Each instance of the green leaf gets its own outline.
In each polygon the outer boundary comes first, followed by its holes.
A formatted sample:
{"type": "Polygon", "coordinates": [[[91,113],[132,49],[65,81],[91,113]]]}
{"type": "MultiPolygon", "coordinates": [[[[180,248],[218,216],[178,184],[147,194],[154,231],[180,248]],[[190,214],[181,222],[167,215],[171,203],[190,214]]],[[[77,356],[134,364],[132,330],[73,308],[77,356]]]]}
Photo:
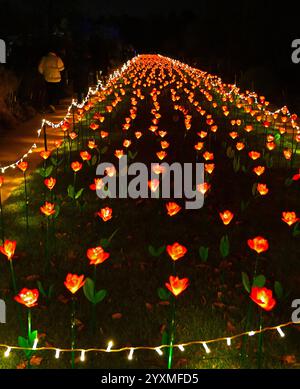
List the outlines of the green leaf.
{"type": "MultiPolygon", "coordinates": [[[[162,336],[162,340],[161,344],[163,345],[167,345],[170,344],[170,337],[168,331],[164,330],[166,331],[163,331],[162,336]]],[[[168,355],[168,348],[162,348],[161,350],[164,354],[165,357],[169,356],[168,355]]]]}
{"type": "Polygon", "coordinates": [[[92,279],[88,278],[87,277],[84,285],[83,288],[84,293],[86,297],[90,302],[94,303],[94,299],[95,289],[94,281],[92,279]]]}
{"type": "Polygon", "coordinates": [[[285,186],[287,186],[287,187],[292,185],[293,183],[293,179],[291,178],[287,178],[285,181],[285,186]]]}
{"type": "Polygon", "coordinates": [[[245,173],[247,173],[247,169],[245,165],[242,165],[241,170],[245,173]]]}
{"type": "Polygon", "coordinates": [[[99,302],[103,301],[107,294],[107,290],[103,289],[104,290],[99,290],[99,291],[95,293],[94,298],[94,304],[98,304],[99,302]]]}
{"type": "Polygon", "coordinates": [[[208,257],[209,249],[208,247],[201,246],[199,249],[199,255],[202,261],[203,262],[207,262],[208,257]]]}
{"type": "Polygon", "coordinates": [[[40,292],[43,296],[43,297],[47,298],[47,295],[43,287],[41,282],[38,280],[37,283],[38,288],[40,292]]]}
{"type": "MultiPolygon", "coordinates": [[[[18,345],[23,348],[31,348],[30,344],[29,343],[28,339],[27,339],[23,337],[19,336],[18,339],[18,345]]],[[[23,350],[23,351],[28,359],[31,356],[32,352],[32,350],[23,350]]]]}
{"type": "Polygon", "coordinates": [[[38,332],[39,331],[36,330],[32,331],[29,335],[29,341],[30,347],[32,347],[36,338],[38,337],[38,332]]]}
{"type": "Polygon", "coordinates": [[[162,246],[158,248],[153,247],[155,246],[149,245],[148,248],[148,250],[151,256],[155,257],[159,257],[165,250],[165,246],[162,246]]]}
{"type": "Polygon", "coordinates": [[[226,153],[227,157],[231,159],[234,158],[235,152],[232,148],[233,147],[229,146],[226,151],[226,153]]]}
{"type": "Polygon", "coordinates": [[[239,155],[236,159],[236,156],[233,161],[233,169],[236,174],[239,171],[240,167],[240,159],[239,155]]]}
{"type": "Polygon", "coordinates": [[[56,167],[57,167],[58,163],[57,159],[55,159],[57,158],[52,156],[50,159],[52,164],[56,167]]]}
{"type": "Polygon", "coordinates": [[[109,239],[103,238],[100,240],[100,246],[104,248],[104,249],[108,247],[110,243],[109,239]]]}
{"type": "Polygon", "coordinates": [[[139,152],[132,153],[130,149],[128,152],[129,159],[134,160],[136,157],[138,153],[139,152]]]}
{"type": "Polygon", "coordinates": [[[108,148],[109,147],[105,146],[101,149],[101,154],[105,154],[107,152],[108,148]]]}
{"type": "Polygon", "coordinates": [[[54,213],[53,217],[56,218],[59,216],[60,210],[60,205],[56,204],[54,210],[55,208],[55,215],[54,213]]]}
{"type": "Polygon", "coordinates": [[[229,254],[230,246],[229,239],[227,235],[225,235],[221,238],[220,243],[220,247],[219,247],[222,258],[226,258],[229,254]]]}
{"type": "Polygon", "coordinates": [[[94,166],[97,162],[98,159],[96,155],[94,155],[91,160],[91,165],[94,166]]]}
{"type": "Polygon", "coordinates": [[[18,339],[18,345],[23,348],[27,348],[31,347],[29,345],[28,339],[25,338],[21,336],[19,336],[18,339]]]}
{"type": "Polygon", "coordinates": [[[252,187],[252,195],[255,196],[257,191],[257,183],[254,183],[252,187]]]}
{"type": "Polygon", "coordinates": [[[300,235],[300,230],[299,226],[300,228],[300,223],[298,222],[297,222],[294,227],[293,230],[293,237],[295,237],[299,235],[300,235]]]}
{"type": "Polygon", "coordinates": [[[259,287],[261,287],[259,288],[264,287],[265,283],[266,283],[266,279],[264,275],[260,275],[256,276],[253,280],[253,286],[259,287]]]}
{"type": "Polygon", "coordinates": [[[158,288],[157,291],[159,298],[164,301],[169,299],[171,295],[171,293],[167,290],[163,288],[158,288]]]}
{"type": "Polygon", "coordinates": [[[68,190],[68,196],[73,199],[74,199],[75,195],[75,191],[74,186],[70,184],[68,187],[67,192],[68,190]]]}
{"type": "Polygon", "coordinates": [[[84,188],[82,188],[76,193],[75,198],[76,199],[80,198],[84,190],[84,188]]]}
{"type": "Polygon", "coordinates": [[[49,166],[45,169],[45,173],[44,177],[46,178],[50,176],[53,170],[53,166],[51,166],[53,165],[49,166]]]}
{"type": "Polygon", "coordinates": [[[275,281],[274,286],[274,290],[276,295],[278,299],[282,299],[283,297],[283,288],[280,282],[279,281],[275,281]]]}
{"type": "Polygon", "coordinates": [[[49,287],[48,294],[48,299],[50,300],[51,299],[53,295],[54,285],[53,284],[49,287]]]}
{"type": "Polygon", "coordinates": [[[251,291],[249,276],[246,274],[248,273],[242,272],[242,279],[243,285],[245,289],[249,294],[251,291]]]}

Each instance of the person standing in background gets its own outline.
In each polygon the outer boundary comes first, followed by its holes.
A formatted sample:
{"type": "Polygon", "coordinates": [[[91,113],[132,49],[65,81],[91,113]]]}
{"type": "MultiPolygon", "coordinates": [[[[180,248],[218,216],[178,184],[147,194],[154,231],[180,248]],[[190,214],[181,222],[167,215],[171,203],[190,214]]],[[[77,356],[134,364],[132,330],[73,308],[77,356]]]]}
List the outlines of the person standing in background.
{"type": "Polygon", "coordinates": [[[38,68],[39,73],[44,77],[46,84],[46,93],[47,97],[46,98],[48,107],[50,108],[52,112],[55,112],[55,106],[59,101],[59,90],[61,86],[61,73],[64,69],[64,64],[62,60],[55,52],[51,50],[46,56],[42,57],[40,62],[38,68]]]}

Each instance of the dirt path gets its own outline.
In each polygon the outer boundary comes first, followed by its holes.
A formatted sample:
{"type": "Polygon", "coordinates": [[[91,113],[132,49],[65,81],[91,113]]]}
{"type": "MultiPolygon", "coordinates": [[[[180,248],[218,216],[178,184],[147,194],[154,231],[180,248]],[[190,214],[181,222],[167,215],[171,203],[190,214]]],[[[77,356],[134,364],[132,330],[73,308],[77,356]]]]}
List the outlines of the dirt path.
{"type": "MultiPolygon", "coordinates": [[[[55,114],[37,115],[31,120],[21,125],[17,128],[4,134],[0,138],[0,168],[12,164],[21,158],[31,147],[35,142],[37,146],[26,160],[29,164],[29,172],[33,171],[36,166],[41,162],[41,157],[39,156],[39,152],[44,149],[44,145],[43,136],[38,138],[37,132],[41,125],[43,118],[55,123],[60,122],[66,114],[71,99],[65,100],[59,105],[55,114]]],[[[4,183],[2,187],[2,200],[4,201],[9,197],[13,190],[17,188],[23,180],[21,171],[17,168],[8,168],[3,175],[0,169],[0,174],[4,179],[4,183]]],[[[49,150],[53,148],[53,141],[62,137],[62,131],[58,129],[54,129],[47,127],[47,137],[49,150]]]]}

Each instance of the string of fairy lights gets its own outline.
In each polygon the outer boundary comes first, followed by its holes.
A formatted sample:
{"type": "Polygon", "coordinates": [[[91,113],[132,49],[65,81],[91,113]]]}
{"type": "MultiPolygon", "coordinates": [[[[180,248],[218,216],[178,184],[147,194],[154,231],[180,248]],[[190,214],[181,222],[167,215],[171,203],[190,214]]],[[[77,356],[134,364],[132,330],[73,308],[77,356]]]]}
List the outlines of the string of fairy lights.
{"type": "MultiPolygon", "coordinates": [[[[135,351],[143,350],[154,351],[161,357],[163,354],[163,350],[169,348],[170,344],[163,344],[159,346],[128,346],[120,348],[113,348],[114,344],[112,340],[109,341],[106,348],[60,348],[53,346],[38,347],[38,337],[34,341],[32,348],[28,348],[19,346],[13,346],[5,344],[0,344],[0,348],[5,348],[4,357],[9,357],[12,351],[19,351],[17,350],[26,351],[53,351],[55,359],[59,359],[62,353],[76,353],[80,354],[80,360],[84,362],[86,354],[94,352],[99,353],[113,353],[128,352],[127,359],[132,360],[135,351]]],[[[300,325],[300,321],[297,322],[287,322],[280,325],[265,327],[261,329],[248,331],[231,336],[222,337],[206,340],[197,340],[172,345],[174,349],[178,349],[183,352],[187,347],[195,345],[201,345],[206,353],[206,354],[210,354],[212,350],[209,346],[212,344],[223,342],[229,347],[232,345],[234,340],[246,336],[252,337],[259,334],[276,330],[281,339],[286,336],[282,329],[294,325],[300,325]]]]}
{"type": "MultiPolygon", "coordinates": [[[[84,107],[86,103],[90,100],[91,96],[96,95],[99,90],[105,91],[109,87],[107,86],[117,78],[121,77],[122,75],[130,65],[131,63],[135,62],[137,56],[131,60],[126,62],[120,69],[114,71],[108,78],[106,85],[104,87],[101,80],[98,80],[97,86],[94,88],[90,87],[86,96],[80,104],[74,98],[72,101],[67,110],[67,112],[63,119],[58,123],[54,123],[48,120],[44,119],[42,121],[41,126],[37,131],[37,138],[39,139],[41,135],[44,125],[46,125],[55,129],[60,128],[71,115],[73,109],[76,108],[80,109],[84,107]]],[[[3,175],[9,168],[15,169],[19,163],[25,159],[37,148],[37,144],[33,143],[31,147],[16,161],[6,166],[0,166],[0,170],[3,175]]]]}

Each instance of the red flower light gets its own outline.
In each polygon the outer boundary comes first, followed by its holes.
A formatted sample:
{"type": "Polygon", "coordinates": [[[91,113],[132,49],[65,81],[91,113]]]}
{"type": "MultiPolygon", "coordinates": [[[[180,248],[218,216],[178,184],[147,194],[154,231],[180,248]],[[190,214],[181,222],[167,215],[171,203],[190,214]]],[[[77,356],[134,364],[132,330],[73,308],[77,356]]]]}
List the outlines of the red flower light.
{"type": "Polygon", "coordinates": [[[81,163],[77,161],[76,162],[72,162],[71,165],[72,170],[75,172],[77,172],[81,170],[82,168],[82,163],[81,163]]]}
{"type": "Polygon", "coordinates": [[[37,301],[39,296],[39,292],[38,289],[32,289],[32,290],[25,288],[23,288],[19,293],[18,295],[14,297],[15,301],[26,306],[27,308],[31,308],[37,305],[37,301]]]}
{"type": "Polygon", "coordinates": [[[179,243],[176,242],[172,245],[167,245],[167,252],[171,258],[175,261],[176,261],[184,256],[187,252],[187,250],[185,246],[179,244],[179,243]]]}
{"type": "Polygon", "coordinates": [[[55,206],[56,205],[46,201],[44,205],[40,207],[40,211],[44,214],[49,217],[50,216],[54,214],[56,213],[54,212],[56,212],[54,208],[55,206]]]}
{"type": "Polygon", "coordinates": [[[110,257],[110,254],[104,251],[104,249],[100,246],[99,246],[95,248],[91,248],[87,250],[87,258],[90,260],[90,264],[93,265],[97,265],[102,263],[110,257]]]}
{"type": "Polygon", "coordinates": [[[25,172],[27,170],[28,166],[28,162],[24,161],[20,162],[17,164],[17,166],[22,172],[25,172]]]}
{"type": "Polygon", "coordinates": [[[177,296],[179,295],[188,287],[189,283],[189,279],[187,278],[179,279],[179,277],[170,276],[169,279],[169,283],[165,283],[165,285],[170,292],[175,296],[177,296]]]}
{"type": "Polygon", "coordinates": [[[103,208],[96,214],[105,222],[111,219],[112,217],[112,209],[108,207],[104,207],[106,208],[103,208]]]}
{"type": "Polygon", "coordinates": [[[14,254],[16,247],[16,241],[5,240],[3,245],[1,246],[0,247],[0,252],[6,256],[8,260],[11,260],[14,254]]]}
{"type": "Polygon", "coordinates": [[[87,151],[83,151],[81,152],[80,153],[80,157],[81,157],[83,161],[89,161],[91,158],[91,154],[87,151]]]}
{"type": "Polygon", "coordinates": [[[253,250],[257,252],[259,254],[268,250],[269,246],[268,242],[265,238],[258,236],[253,239],[249,239],[247,242],[249,247],[253,250]]]}
{"type": "Polygon", "coordinates": [[[52,190],[54,187],[56,183],[56,179],[52,177],[48,178],[47,177],[44,181],[45,186],[50,190],[52,190]]]}
{"type": "Polygon", "coordinates": [[[264,287],[262,288],[256,287],[252,287],[250,297],[254,302],[262,308],[267,311],[271,311],[275,306],[276,305],[276,301],[273,297],[273,295],[272,291],[264,287]]]}
{"type": "Polygon", "coordinates": [[[167,212],[169,216],[173,216],[177,214],[182,209],[181,206],[174,202],[170,202],[166,204],[166,206],[167,212]]]}
{"type": "Polygon", "coordinates": [[[220,214],[219,215],[224,225],[228,225],[232,220],[234,216],[234,215],[231,211],[227,210],[223,212],[218,213],[220,214]]]}
{"type": "Polygon", "coordinates": [[[73,294],[74,294],[85,284],[84,275],[78,276],[79,275],[69,273],[67,276],[65,281],[64,284],[69,291],[73,294]]]}
{"type": "Polygon", "coordinates": [[[300,219],[297,217],[295,212],[282,212],[282,220],[290,226],[291,226],[295,223],[299,221],[300,219]]]}

